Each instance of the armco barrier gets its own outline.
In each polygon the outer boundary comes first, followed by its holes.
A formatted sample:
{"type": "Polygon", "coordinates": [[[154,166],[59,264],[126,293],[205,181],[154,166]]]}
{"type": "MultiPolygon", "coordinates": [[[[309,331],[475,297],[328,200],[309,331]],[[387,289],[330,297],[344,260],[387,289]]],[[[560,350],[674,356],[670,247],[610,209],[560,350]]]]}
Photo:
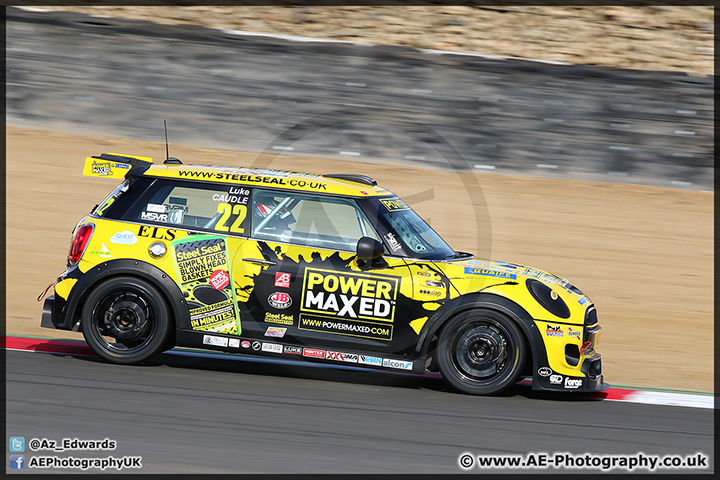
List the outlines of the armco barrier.
{"type": "Polygon", "coordinates": [[[469,168],[500,173],[614,181],[706,190],[713,190],[713,76],[692,76],[676,73],[561,64],[346,42],[304,41],[203,28],[90,16],[66,12],[41,12],[8,7],[6,27],[7,121],[11,125],[159,141],[164,139],[162,119],[168,120],[171,143],[241,150],[343,158],[369,158],[447,168],[436,148],[437,134],[463,156],[469,168]],[[429,137],[412,127],[420,123],[435,133],[429,137]],[[337,123],[327,122],[337,110],[344,113],[337,123]],[[357,118],[347,114],[350,108],[359,111],[357,118]],[[318,126],[307,119],[322,118],[318,126]]]}

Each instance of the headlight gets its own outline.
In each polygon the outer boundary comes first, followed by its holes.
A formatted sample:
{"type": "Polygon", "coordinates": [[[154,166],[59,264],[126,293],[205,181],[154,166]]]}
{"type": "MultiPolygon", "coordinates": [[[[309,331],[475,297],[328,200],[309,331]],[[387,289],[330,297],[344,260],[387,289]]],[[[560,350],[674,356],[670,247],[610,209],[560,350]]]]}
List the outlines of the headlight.
{"type": "Polygon", "coordinates": [[[535,300],[547,310],[554,315],[561,318],[566,319],[570,317],[570,312],[568,307],[560,296],[548,286],[535,279],[527,279],[526,284],[529,291],[535,300]]]}

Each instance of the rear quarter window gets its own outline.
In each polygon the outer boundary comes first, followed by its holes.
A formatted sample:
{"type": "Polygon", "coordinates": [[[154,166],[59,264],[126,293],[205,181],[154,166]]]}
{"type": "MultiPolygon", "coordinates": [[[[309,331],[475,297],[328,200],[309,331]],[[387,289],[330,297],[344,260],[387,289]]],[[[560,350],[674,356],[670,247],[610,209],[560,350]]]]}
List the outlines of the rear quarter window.
{"type": "Polygon", "coordinates": [[[209,231],[224,234],[247,236],[249,232],[248,208],[252,191],[246,187],[230,185],[216,185],[158,179],[140,178],[117,200],[106,209],[105,217],[132,222],[157,224],[167,227],[209,231]]]}

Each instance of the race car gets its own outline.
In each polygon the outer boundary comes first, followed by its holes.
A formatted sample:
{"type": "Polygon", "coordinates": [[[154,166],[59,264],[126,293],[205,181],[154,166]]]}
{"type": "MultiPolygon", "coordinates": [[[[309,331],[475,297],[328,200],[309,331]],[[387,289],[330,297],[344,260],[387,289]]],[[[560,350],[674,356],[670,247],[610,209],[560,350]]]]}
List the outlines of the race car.
{"type": "Polygon", "coordinates": [[[460,392],[483,395],[500,393],[522,378],[532,377],[532,389],[580,392],[605,390],[600,355],[596,350],[601,330],[593,301],[572,283],[536,268],[478,258],[452,249],[412,208],[369,176],[350,174],[325,175],[229,166],[187,165],[172,157],[159,164],[146,157],[107,153],[86,158],[83,174],[121,182],[73,228],[66,270],[54,281],[52,294],[45,299],[41,323],[43,327],[81,332],[94,353],[110,362],[135,365],[176,346],[415,373],[438,372],[460,392]]]}

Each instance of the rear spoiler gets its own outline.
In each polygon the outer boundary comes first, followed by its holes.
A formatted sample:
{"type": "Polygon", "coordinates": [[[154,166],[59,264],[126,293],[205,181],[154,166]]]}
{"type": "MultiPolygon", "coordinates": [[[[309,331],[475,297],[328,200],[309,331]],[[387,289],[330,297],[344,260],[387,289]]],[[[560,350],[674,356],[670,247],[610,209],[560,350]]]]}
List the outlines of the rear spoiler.
{"type": "Polygon", "coordinates": [[[83,175],[95,177],[99,177],[119,179],[131,175],[140,176],[153,164],[152,158],[111,153],[104,153],[98,156],[87,157],[83,169],[83,175]]]}

